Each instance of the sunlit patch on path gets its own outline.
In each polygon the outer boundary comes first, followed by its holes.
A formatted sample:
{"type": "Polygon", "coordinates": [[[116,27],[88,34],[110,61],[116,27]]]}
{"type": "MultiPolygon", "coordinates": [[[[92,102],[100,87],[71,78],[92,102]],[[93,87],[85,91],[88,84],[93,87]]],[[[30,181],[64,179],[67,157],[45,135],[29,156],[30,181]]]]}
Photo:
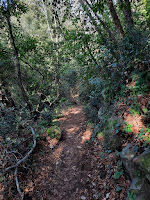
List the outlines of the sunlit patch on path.
{"type": "Polygon", "coordinates": [[[93,131],[86,127],[85,117],[82,106],[76,106],[62,112],[63,117],[57,120],[63,133],[63,138],[52,151],[49,146],[45,141],[41,142],[41,151],[43,152],[43,156],[39,155],[40,154],[38,151],[37,155],[33,155],[36,157],[35,163],[36,173],[34,182],[34,186],[33,190],[30,195],[33,200],[41,199],[48,200],[79,200],[84,198],[88,200],[92,200],[93,198],[90,192],[90,183],[87,178],[89,173],[91,169],[90,164],[90,158],[86,156],[87,152],[86,151],[85,141],[89,140],[93,131]]]}

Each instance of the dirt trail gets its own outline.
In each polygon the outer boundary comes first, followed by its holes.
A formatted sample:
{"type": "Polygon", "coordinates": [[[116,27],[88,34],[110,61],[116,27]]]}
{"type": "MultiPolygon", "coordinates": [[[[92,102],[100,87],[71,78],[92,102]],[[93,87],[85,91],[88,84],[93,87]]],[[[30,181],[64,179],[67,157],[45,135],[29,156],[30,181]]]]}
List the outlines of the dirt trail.
{"type": "Polygon", "coordinates": [[[92,195],[90,192],[90,188],[89,173],[91,169],[89,157],[87,153],[86,147],[84,141],[90,138],[91,132],[90,130],[86,130],[85,119],[82,106],[75,106],[62,113],[64,117],[59,119],[60,127],[63,133],[63,138],[56,147],[52,151],[46,142],[41,143],[40,149],[43,149],[39,157],[37,152],[37,157],[35,161],[35,176],[33,185],[33,188],[31,185],[32,199],[35,200],[78,200],[82,199],[92,200],[92,195]]]}

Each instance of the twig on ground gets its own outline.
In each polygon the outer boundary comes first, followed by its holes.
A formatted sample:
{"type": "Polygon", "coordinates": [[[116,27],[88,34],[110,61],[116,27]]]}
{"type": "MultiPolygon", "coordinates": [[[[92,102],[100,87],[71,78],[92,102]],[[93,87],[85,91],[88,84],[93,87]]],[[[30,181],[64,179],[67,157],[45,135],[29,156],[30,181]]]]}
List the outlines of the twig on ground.
{"type": "Polygon", "coordinates": [[[12,154],[16,159],[16,164],[8,167],[5,169],[5,173],[9,170],[15,168],[14,174],[15,178],[16,185],[18,193],[19,193],[20,199],[21,200],[23,200],[23,193],[22,193],[20,188],[18,179],[17,174],[18,170],[18,166],[28,158],[33,151],[36,146],[36,136],[34,131],[32,127],[31,126],[31,130],[33,137],[33,145],[31,149],[22,159],[18,160],[15,154],[14,155],[14,151],[7,151],[7,150],[3,144],[1,142],[0,144],[6,153],[7,154],[12,154]]]}
{"type": "Polygon", "coordinates": [[[7,167],[5,170],[6,173],[8,170],[9,170],[17,167],[28,158],[33,151],[36,145],[36,138],[35,133],[32,127],[31,126],[31,130],[33,137],[33,145],[31,149],[26,155],[27,156],[25,156],[14,165],[12,166],[7,167]]]}
{"type": "Polygon", "coordinates": [[[23,200],[23,195],[20,189],[19,183],[17,175],[18,168],[16,166],[14,174],[16,183],[17,190],[19,194],[20,198],[20,200],[23,200]]]}

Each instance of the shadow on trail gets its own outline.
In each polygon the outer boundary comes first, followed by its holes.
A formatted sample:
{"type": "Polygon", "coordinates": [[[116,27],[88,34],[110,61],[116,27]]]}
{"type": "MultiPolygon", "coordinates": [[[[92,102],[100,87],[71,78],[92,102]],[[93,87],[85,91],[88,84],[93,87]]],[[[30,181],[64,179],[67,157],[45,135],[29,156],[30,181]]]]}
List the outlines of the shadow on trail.
{"type": "Polygon", "coordinates": [[[63,138],[56,147],[52,151],[46,142],[42,141],[40,145],[41,152],[37,152],[34,156],[34,164],[35,169],[32,186],[28,192],[32,198],[32,200],[38,200],[36,199],[45,200],[77,200],[84,199],[91,200],[93,199],[90,193],[90,187],[89,174],[92,169],[91,169],[89,157],[85,146],[84,141],[90,138],[91,132],[90,130],[86,130],[85,119],[82,106],[77,106],[67,110],[62,113],[64,117],[59,119],[58,119],[61,129],[63,133],[63,138]]]}

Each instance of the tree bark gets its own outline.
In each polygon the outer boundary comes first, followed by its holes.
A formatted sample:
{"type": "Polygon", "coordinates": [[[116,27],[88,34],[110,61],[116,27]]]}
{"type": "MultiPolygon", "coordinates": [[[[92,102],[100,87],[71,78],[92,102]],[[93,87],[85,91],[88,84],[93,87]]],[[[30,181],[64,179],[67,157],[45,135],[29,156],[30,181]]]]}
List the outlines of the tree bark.
{"type": "Polygon", "coordinates": [[[29,110],[31,111],[31,106],[29,102],[27,94],[25,90],[22,82],[22,78],[20,64],[18,54],[18,50],[15,44],[15,41],[14,36],[12,30],[12,26],[11,24],[9,11],[7,11],[6,18],[8,26],[10,37],[11,44],[13,49],[14,57],[14,63],[16,67],[17,71],[17,77],[18,85],[21,91],[24,102],[26,103],[29,110]]]}
{"type": "Polygon", "coordinates": [[[120,21],[117,14],[112,0],[108,0],[107,3],[108,6],[112,17],[114,23],[120,38],[122,38],[124,35],[124,31],[120,21]]]}
{"type": "Polygon", "coordinates": [[[53,39],[50,26],[49,23],[47,11],[47,9],[46,5],[45,5],[43,0],[42,1],[43,13],[44,13],[46,21],[48,28],[48,30],[51,41],[53,41],[53,39]]]}
{"type": "MultiPolygon", "coordinates": [[[[94,25],[95,28],[99,35],[102,39],[102,41],[106,44],[104,45],[109,46],[108,43],[108,42],[106,38],[107,37],[103,37],[103,34],[102,34],[100,26],[99,27],[96,21],[92,15],[89,9],[89,7],[87,7],[87,4],[86,6],[83,0],[80,0],[81,5],[82,5],[87,13],[87,14],[91,20],[93,25],[94,25]]],[[[116,60],[120,59],[119,58],[118,54],[116,54],[116,52],[112,49],[111,48],[111,53],[116,60]]]]}
{"type": "MultiPolygon", "coordinates": [[[[106,23],[105,25],[105,22],[99,17],[97,13],[94,13],[94,10],[93,12],[98,20],[99,20],[100,24],[103,26],[104,30],[108,33],[110,40],[114,41],[115,43],[115,37],[108,27],[106,23]]],[[[85,0],[86,4],[90,7],[91,10],[93,10],[91,5],[90,4],[87,0],[85,0]]]]}
{"type": "Polygon", "coordinates": [[[124,0],[119,0],[119,2],[122,7],[123,12],[127,25],[127,26],[129,29],[133,29],[134,27],[134,22],[132,17],[131,6],[129,0],[126,0],[122,1],[124,0]]]}

